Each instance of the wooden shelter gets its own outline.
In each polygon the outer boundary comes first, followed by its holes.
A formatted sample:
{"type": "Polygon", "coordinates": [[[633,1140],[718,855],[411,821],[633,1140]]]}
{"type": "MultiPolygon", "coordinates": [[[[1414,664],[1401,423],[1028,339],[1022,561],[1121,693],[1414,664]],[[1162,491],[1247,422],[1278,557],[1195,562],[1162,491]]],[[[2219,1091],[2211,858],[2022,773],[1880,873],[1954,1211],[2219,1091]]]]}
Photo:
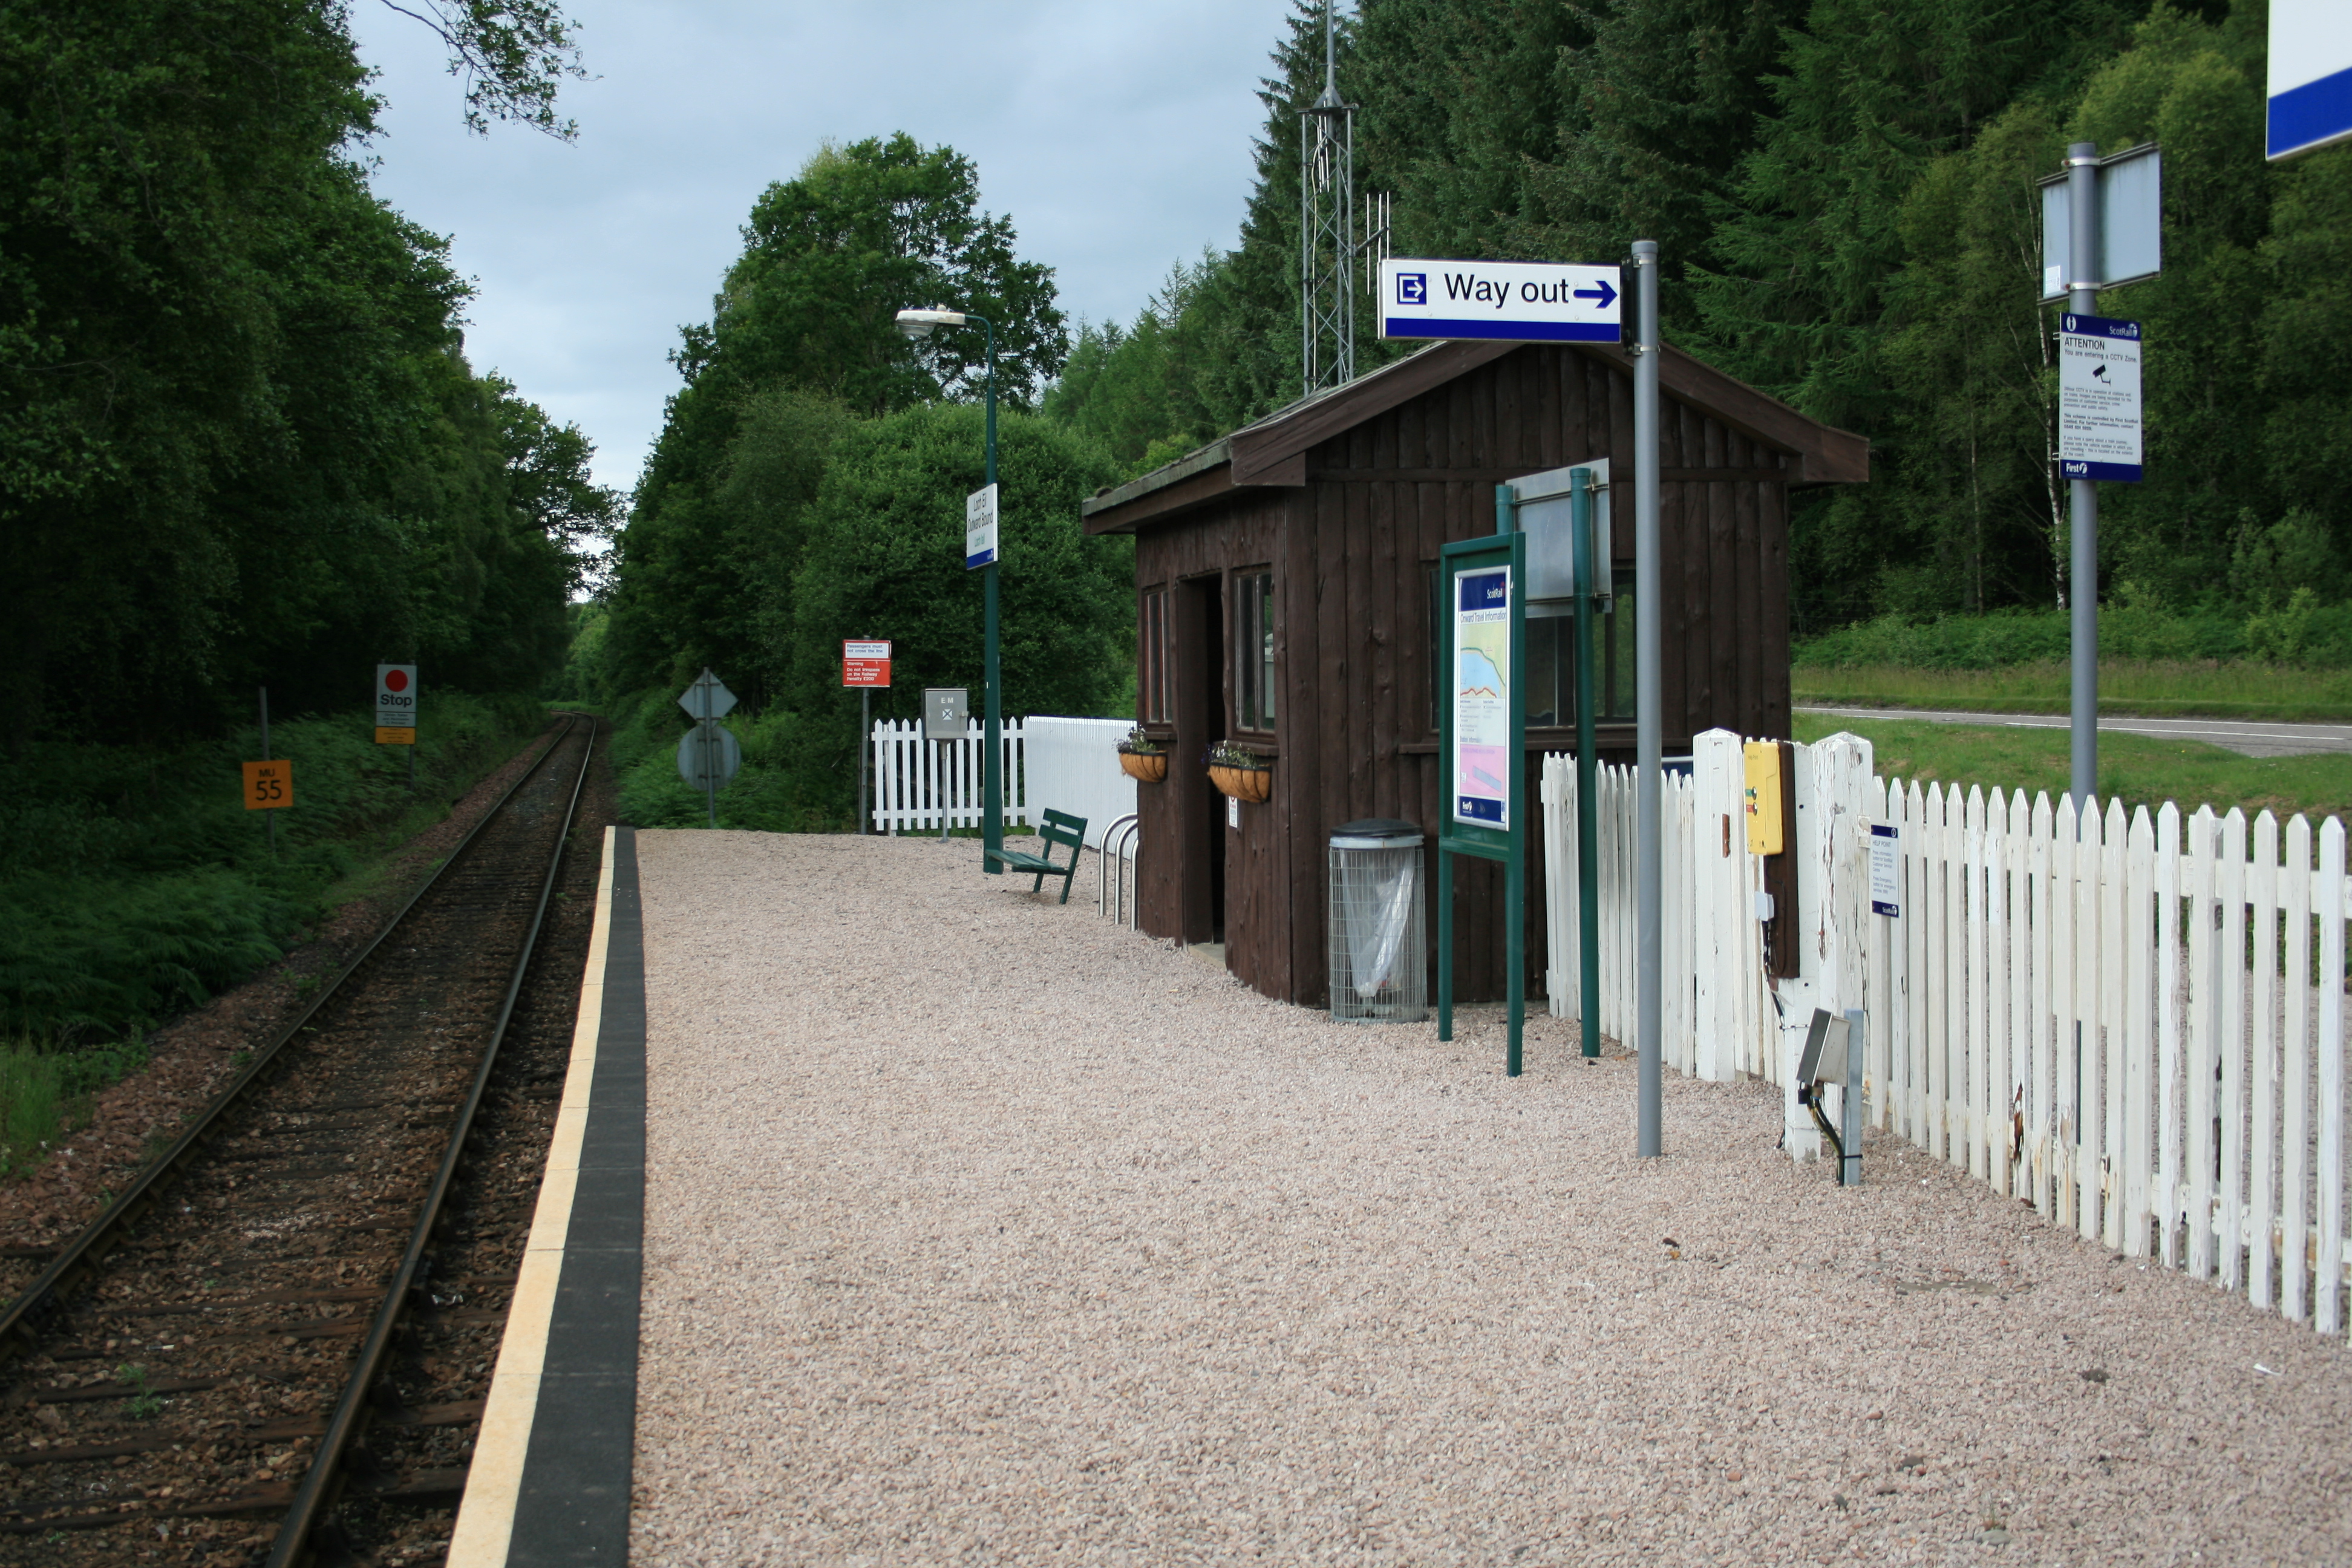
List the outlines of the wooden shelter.
{"type": "MultiPolygon", "coordinates": [[[[1594,650],[1600,749],[1622,761],[1632,755],[1633,356],[1618,345],[1456,342],[1439,343],[1261,421],[1082,505],[1087,531],[1134,533],[1139,605],[1139,721],[1172,752],[1166,782],[1139,785],[1140,925],[1150,934],[1223,946],[1228,969],[1265,995],[1312,1005],[1327,1002],[1328,837],[1357,818],[1402,818],[1434,837],[1440,818],[1433,602],[1440,545],[1495,532],[1497,483],[1604,456],[1612,467],[1617,613],[1605,618],[1594,650]],[[1202,758],[1220,740],[1271,761],[1271,800],[1232,807],[1209,781],[1202,758]]],[[[1820,423],[1670,347],[1661,362],[1661,586],[1664,752],[1688,753],[1693,734],[1717,725],[1759,737],[1789,735],[1788,497],[1790,488],[1867,479],[1867,440],[1820,423]]],[[[1527,794],[1532,803],[1541,752],[1573,746],[1571,641],[1556,620],[1530,623],[1527,794]]],[[[1503,993],[1500,868],[1466,861],[1456,900],[1456,994],[1474,1000],[1503,993]]],[[[1528,994],[1542,993],[1541,855],[1529,852],[1528,994]]]]}

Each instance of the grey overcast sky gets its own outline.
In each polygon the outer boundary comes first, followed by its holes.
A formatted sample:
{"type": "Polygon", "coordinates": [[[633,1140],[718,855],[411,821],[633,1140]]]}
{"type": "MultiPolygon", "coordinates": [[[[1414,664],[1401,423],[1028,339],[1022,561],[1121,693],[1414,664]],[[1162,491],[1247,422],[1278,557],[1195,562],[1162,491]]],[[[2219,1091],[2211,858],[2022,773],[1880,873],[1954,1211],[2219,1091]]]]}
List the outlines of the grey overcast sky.
{"type": "Polygon", "coordinates": [[[413,221],[450,237],[457,270],[476,282],[467,347],[477,371],[497,370],[560,420],[578,423],[596,444],[599,480],[625,489],[634,483],[677,377],[665,357],[683,323],[704,319],[757,193],[795,172],[819,142],[907,132],[926,145],[949,143],[978,163],[984,205],[1013,219],[1022,255],[1055,268],[1063,305],[1072,318],[1130,318],[1175,260],[1235,243],[1262,109],[1255,94],[1288,8],[1287,0],[573,0],[590,80],[567,84],[560,109],[580,125],[572,145],[508,125],[476,139],[460,123],[462,92],[434,35],[376,0],[352,0],[353,26],[388,105],[375,145],[377,192],[413,221]]]}

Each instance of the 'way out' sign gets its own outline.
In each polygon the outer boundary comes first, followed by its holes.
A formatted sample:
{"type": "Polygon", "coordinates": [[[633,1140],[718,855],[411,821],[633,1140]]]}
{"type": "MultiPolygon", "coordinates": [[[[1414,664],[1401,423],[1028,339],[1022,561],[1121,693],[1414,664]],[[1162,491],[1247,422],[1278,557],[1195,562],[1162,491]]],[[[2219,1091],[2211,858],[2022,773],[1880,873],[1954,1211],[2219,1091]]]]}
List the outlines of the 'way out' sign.
{"type": "Polygon", "coordinates": [[[2069,479],[2141,481],[2143,475],[2141,387],[2141,323],[2067,312],[2061,317],[2059,455],[2061,476],[2069,479]]]}
{"type": "Polygon", "coordinates": [[[1620,268],[1580,264],[1389,258],[1381,262],[1378,309],[1381,337],[1390,339],[1480,339],[1506,341],[1620,342],[1620,268]]]}

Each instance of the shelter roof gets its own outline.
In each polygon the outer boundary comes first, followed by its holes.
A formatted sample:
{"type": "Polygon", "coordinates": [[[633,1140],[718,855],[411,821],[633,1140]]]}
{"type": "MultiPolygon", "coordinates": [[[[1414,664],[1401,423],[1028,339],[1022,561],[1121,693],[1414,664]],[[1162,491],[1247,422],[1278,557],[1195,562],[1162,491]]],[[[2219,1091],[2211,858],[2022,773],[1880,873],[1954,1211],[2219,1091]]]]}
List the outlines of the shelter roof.
{"type": "MultiPolygon", "coordinates": [[[[1309,448],[1425,393],[1527,346],[1517,342],[1454,341],[1435,343],[1339,386],[1311,395],[1123,485],[1106,489],[1080,503],[1087,533],[1122,532],[1245,487],[1303,485],[1309,448]]],[[[1869,476],[1868,438],[1822,423],[1669,344],[1660,362],[1660,391],[1793,458],[1790,482],[1796,487],[1865,481],[1869,476]]],[[[1622,345],[1560,345],[1628,370],[1635,357],[1622,345]]]]}

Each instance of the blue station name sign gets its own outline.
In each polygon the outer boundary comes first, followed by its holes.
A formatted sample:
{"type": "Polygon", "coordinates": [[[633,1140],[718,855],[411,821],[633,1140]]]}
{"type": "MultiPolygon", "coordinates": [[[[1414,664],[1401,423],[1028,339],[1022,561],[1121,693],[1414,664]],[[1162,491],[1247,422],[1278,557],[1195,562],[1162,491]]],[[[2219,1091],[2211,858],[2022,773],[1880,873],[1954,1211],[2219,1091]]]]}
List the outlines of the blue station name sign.
{"type": "Polygon", "coordinates": [[[1381,262],[1378,309],[1381,336],[1385,339],[1619,342],[1622,339],[1620,268],[1614,266],[1536,262],[1496,262],[1391,258],[1381,262]]]}

